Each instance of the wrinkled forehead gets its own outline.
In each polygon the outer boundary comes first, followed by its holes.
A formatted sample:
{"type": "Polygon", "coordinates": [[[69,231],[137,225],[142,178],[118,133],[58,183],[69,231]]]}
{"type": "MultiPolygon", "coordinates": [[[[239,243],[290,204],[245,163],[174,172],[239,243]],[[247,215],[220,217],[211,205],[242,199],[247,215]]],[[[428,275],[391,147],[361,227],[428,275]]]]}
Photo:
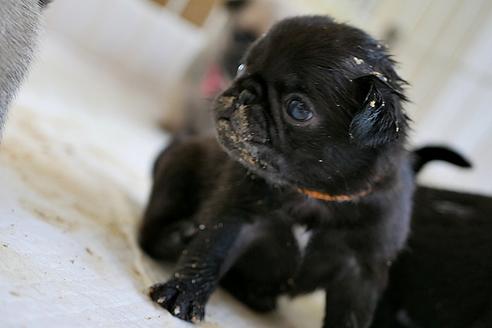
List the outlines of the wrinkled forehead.
{"type": "Polygon", "coordinates": [[[333,80],[338,80],[339,70],[334,69],[336,62],[334,59],[329,62],[322,58],[320,58],[316,52],[310,53],[303,49],[297,49],[293,50],[289,48],[284,51],[269,44],[270,40],[265,38],[264,43],[259,43],[250,54],[246,63],[248,74],[260,80],[273,87],[279,92],[293,92],[300,91],[306,93],[321,85],[333,85],[333,80]]]}
{"type": "Polygon", "coordinates": [[[317,21],[313,18],[314,22],[304,19],[291,19],[276,25],[269,33],[256,42],[246,57],[245,62],[250,73],[259,74],[266,80],[273,81],[280,79],[287,79],[291,81],[308,79],[312,80],[336,78],[336,75],[342,72],[350,79],[351,71],[356,75],[360,61],[359,57],[364,56],[363,49],[366,48],[367,36],[359,31],[345,25],[334,23],[330,20],[317,21]]]}

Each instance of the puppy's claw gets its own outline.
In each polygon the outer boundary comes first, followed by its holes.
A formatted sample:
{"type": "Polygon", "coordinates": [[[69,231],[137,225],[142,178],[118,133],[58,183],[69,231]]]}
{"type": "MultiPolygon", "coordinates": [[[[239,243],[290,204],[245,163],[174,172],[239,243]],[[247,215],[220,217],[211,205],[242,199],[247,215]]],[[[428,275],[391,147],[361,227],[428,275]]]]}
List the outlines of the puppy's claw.
{"type": "Polygon", "coordinates": [[[193,302],[194,304],[192,307],[190,312],[191,320],[193,323],[197,323],[201,321],[203,321],[205,313],[204,309],[204,305],[198,304],[196,303],[198,302],[193,302]]]}
{"type": "Polygon", "coordinates": [[[181,313],[180,307],[178,306],[176,306],[173,311],[173,314],[177,316],[181,313]]]}
{"type": "Polygon", "coordinates": [[[196,293],[188,288],[186,283],[177,279],[173,279],[163,284],[157,284],[149,288],[149,295],[153,301],[169,311],[173,316],[186,321],[195,323],[203,320],[204,316],[205,300],[201,301],[201,297],[196,298],[196,293]]]}
{"type": "Polygon", "coordinates": [[[168,303],[172,303],[172,301],[177,295],[177,290],[171,288],[167,288],[165,284],[157,284],[152,286],[151,286],[149,290],[149,295],[152,300],[157,303],[161,306],[165,308],[169,307],[168,306],[168,303]]]}

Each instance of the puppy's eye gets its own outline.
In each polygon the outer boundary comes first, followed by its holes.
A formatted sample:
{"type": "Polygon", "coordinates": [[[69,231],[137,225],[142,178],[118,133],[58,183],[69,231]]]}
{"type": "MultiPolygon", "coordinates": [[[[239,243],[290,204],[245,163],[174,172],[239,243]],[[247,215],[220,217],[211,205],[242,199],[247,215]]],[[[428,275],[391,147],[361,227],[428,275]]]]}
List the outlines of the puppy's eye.
{"type": "Polygon", "coordinates": [[[313,112],[309,109],[307,104],[301,100],[299,99],[293,99],[288,102],[287,107],[287,114],[296,121],[303,122],[310,120],[313,116],[313,112]]]}
{"type": "Polygon", "coordinates": [[[246,65],[244,64],[240,64],[237,69],[237,74],[236,72],[237,77],[239,77],[243,75],[245,73],[246,69],[246,65]]]}

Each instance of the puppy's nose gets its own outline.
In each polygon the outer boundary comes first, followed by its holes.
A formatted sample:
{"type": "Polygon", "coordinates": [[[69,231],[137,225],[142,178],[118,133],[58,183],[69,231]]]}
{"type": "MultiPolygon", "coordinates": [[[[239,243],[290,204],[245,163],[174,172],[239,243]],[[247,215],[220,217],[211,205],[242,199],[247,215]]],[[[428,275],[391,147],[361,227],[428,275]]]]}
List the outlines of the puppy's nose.
{"type": "Polygon", "coordinates": [[[239,95],[237,100],[237,104],[240,105],[246,105],[250,104],[256,99],[256,95],[254,93],[247,89],[244,89],[239,95]]]}

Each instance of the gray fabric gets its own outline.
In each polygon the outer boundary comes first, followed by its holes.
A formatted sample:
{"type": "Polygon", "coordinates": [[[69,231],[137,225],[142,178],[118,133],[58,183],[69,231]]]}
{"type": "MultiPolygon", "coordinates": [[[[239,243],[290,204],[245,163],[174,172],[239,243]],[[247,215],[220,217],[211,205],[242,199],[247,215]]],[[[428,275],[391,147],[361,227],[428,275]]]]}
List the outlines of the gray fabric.
{"type": "Polygon", "coordinates": [[[44,7],[52,1],[53,0],[39,0],[39,5],[42,7],[44,7]]]}
{"type": "Polygon", "coordinates": [[[37,0],[0,0],[0,134],[4,125],[8,108],[26,72],[31,59],[36,38],[38,21],[40,12],[40,7],[37,0]]]}

